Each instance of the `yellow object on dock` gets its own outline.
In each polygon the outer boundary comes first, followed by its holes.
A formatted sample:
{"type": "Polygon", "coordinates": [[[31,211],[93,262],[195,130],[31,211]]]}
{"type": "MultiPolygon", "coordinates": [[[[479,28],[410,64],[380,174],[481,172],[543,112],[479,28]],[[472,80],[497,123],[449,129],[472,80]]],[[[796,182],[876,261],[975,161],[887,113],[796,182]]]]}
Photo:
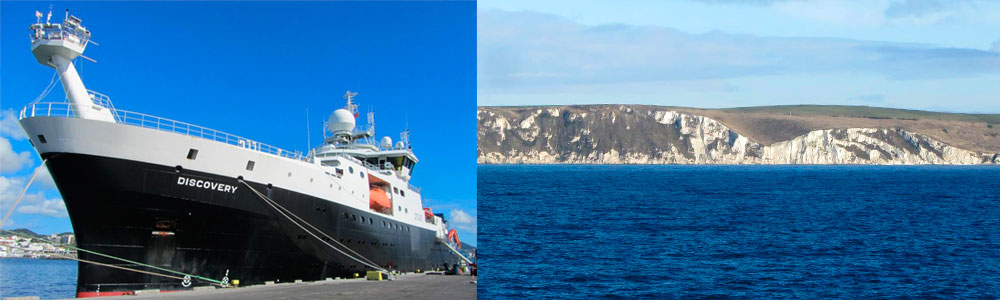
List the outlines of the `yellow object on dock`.
{"type": "Polygon", "coordinates": [[[386,280],[388,277],[384,272],[378,271],[367,271],[367,280],[375,280],[379,281],[382,280],[386,280]]]}

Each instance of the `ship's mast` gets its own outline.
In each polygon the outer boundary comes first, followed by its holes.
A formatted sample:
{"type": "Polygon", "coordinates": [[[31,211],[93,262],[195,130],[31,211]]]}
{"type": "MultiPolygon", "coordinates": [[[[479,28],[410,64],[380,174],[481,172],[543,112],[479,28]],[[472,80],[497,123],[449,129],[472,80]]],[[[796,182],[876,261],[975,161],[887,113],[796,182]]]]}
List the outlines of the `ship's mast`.
{"type": "Polygon", "coordinates": [[[69,14],[67,9],[66,17],[62,23],[50,23],[52,12],[49,12],[45,23],[40,23],[41,13],[36,11],[37,23],[30,25],[32,51],[39,63],[56,69],[67,97],[71,103],[76,116],[80,118],[116,122],[109,109],[96,104],[89,95],[73,63],[73,59],[81,56],[90,41],[91,33],[81,23],[80,19],[69,14]]]}

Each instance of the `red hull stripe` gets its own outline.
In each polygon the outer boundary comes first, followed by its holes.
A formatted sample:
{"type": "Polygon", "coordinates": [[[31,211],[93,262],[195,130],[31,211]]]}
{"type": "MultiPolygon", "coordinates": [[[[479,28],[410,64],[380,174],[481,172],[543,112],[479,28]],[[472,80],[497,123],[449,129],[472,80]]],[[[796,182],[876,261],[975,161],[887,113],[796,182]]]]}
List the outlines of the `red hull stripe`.
{"type": "Polygon", "coordinates": [[[117,296],[128,295],[132,295],[135,293],[132,291],[116,291],[112,292],[77,292],[77,298],[97,297],[102,296],[117,296]]]}

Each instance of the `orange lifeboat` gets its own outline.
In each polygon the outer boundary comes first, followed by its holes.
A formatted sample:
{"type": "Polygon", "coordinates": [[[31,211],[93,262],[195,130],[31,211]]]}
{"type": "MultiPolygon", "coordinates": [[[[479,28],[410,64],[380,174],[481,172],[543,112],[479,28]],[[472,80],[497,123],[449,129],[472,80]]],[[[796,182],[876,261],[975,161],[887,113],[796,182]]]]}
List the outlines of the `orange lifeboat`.
{"type": "Polygon", "coordinates": [[[434,214],[431,208],[424,208],[425,215],[425,219],[429,220],[433,220],[434,216],[434,214]]]}
{"type": "Polygon", "coordinates": [[[380,212],[391,211],[392,207],[391,201],[388,194],[384,188],[380,186],[376,185],[371,185],[369,193],[370,197],[370,209],[380,212]]]}

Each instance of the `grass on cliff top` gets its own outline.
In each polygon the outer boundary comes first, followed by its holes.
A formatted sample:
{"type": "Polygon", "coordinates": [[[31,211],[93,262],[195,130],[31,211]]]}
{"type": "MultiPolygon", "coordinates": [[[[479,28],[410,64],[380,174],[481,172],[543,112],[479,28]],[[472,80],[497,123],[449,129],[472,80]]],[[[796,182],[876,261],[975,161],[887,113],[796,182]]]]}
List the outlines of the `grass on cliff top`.
{"type": "Polygon", "coordinates": [[[732,112],[750,112],[801,115],[812,115],[869,118],[876,119],[931,119],[976,122],[985,122],[991,124],[1000,124],[1000,114],[978,114],[950,113],[914,110],[861,106],[815,105],[783,105],[779,106],[769,106],[747,107],[716,109],[721,111],[732,112]]]}

